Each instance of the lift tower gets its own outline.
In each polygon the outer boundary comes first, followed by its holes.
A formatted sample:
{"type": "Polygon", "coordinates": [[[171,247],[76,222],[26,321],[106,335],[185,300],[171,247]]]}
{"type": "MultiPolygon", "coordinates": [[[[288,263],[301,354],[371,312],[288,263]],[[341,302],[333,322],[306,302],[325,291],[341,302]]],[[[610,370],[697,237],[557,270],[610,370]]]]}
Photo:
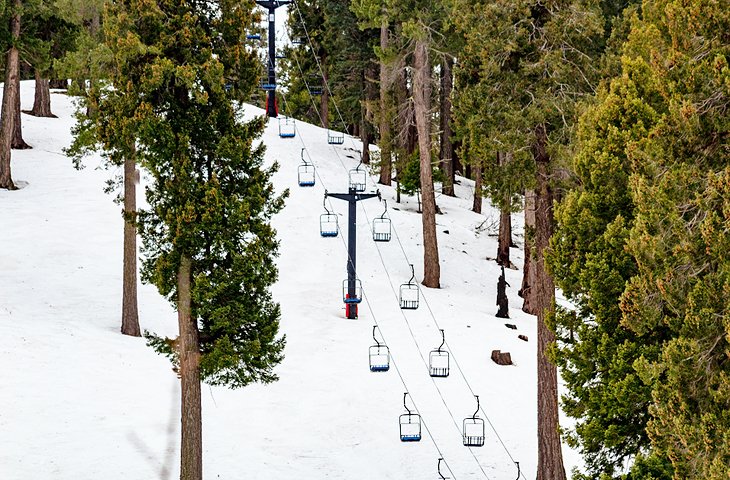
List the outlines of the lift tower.
{"type": "Polygon", "coordinates": [[[275,66],[276,54],[275,35],[276,31],[275,26],[275,9],[281,6],[293,3],[295,0],[255,0],[256,4],[268,10],[268,66],[267,64],[268,75],[267,84],[275,87],[267,92],[267,115],[270,117],[277,117],[276,98],[276,85],[275,66]]]}
{"type": "Polygon", "coordinates": [[[356,233],[357,211],[356,205],[358,201],[364,200],[376,197],[380,199],[380,192],[374,193],[363,193],[351,185],[348,193],[331,193],[325,192],[325,198],[330,197],[342,200],[347,201],[349,205],[348,214],[348,257],[347,270],[348,274],[347,285],[346,306],[346,315],[348,319],[353,319],[357,318],[357,304],[360,300],[356,292],[356,244],[357,238],[356,233]]]}

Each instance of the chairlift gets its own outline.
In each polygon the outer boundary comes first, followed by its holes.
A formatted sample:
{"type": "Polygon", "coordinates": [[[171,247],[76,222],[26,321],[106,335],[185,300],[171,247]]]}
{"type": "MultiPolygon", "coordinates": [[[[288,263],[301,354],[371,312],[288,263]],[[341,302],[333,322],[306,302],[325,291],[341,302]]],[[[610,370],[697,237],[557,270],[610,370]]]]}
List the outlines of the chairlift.
{"type": "MultiPolygon", "coordinates": [[[[295,137],[296,133],[296,129],[295,120],[289,117],[279,117],[278,122],[279,134],[280,138],[291,138],[295,137]]],[[[311,185],[314,185],[313,181],[311,185]]],[[[301,183],[300,181],[300,186],[302,186],[301,183]]]]}
{"type": "Polygon", "coordinates": [[[338,145],[342,145],[344,142],[344,133],[336,132],[332,131],[328,129],[327,134],[328,144],[338,145]]]}
{"type": "Polygon", "coordinates": [[[336,214],[328,210],[326,204],[326,191],[323,203],[326,213],[320,214],[320,233],[322,237],[337,237],[339,232],[338,222],[338,218],[336,214]]]}
{"type": "Polygon", "coordinates": [[[429,355],[429,372],[431,377],[448,377],[450,369],[450,357],[448,352],[442,349],[445,343],[444,329],[440,329],[442,337],[442,344],[436,349],[431,351],[429,355]]]}
{"type": "Polygon", "coordinates": [[[365,190],[367,181],[367,173],[365,169],[360,168],[362,164],[362,159],[355,169],[351,169],[349,172],[349,189],[361,192],[365,190]]]}
{"type": "Polygon", "coordinates": [[[440,466],[442,461],[444,461],[445,464],[445,462],[443,458],[439,458],[438,461],[437,470],[438,468],[438,474],[441,480],[447,480],[451,477],[446,477],[441,473],[440,466]]]}
{"type": "Polygon", "coordinates": [[[263,79],[262,77],[260,84],[260,88],[265,91],[271,91],[276,90],[277,86],[277,85],[274,81],[273,83],[269,81],[268,77],[264,77],[263,79]]]}
{"type": "Polygon", "coordinates": [[[291,43],[294,45],[302,45],[306,43],[303,37],[296,37],[291,40],[291,43]]]}
{"type": "Polygon", "coordinates": [[[307,86],[310,94],[314,96],[315,95],[323,95],[323,87],[319,75],[315,74],[310,74],[307,82],[307,86]]]}
{"type": "Polygon", "coordinates": [[[375,335],[376,325],[374,325],[372,335],[376,345],[369,347],[369,367],[371,372],[384,372],[389,370],[389,359],[390,361],[389,349],[385,344],[381,344],[377,339],[375,335]]]}
{"type": "Polygon", "coordinates": [[[400,287],[400,291],[399,300],[401,309],[408,310],[414,310],[418,308],[419,304],[419,290],[418,285],[414,282],[415,272],[412,263],[410,266],[412,270],[412,276],[408,283],[402,284],[400,287]]]}
{"type": "Polygon", "coordinates": [[[346,304],[356,304],[361,303],[362,299],[362,285],[360,279],[355,279],[354,294],[350,295],[348,285],[349,281],[347,279],[343,281],[343,302],[346,304]]]}
{"type": "Polygon", "coordinates": [[[391,239],[391,222],[390,218],[386,217],[387,209],[387,202],[385,199],[384,202],[385,208],[383,214],[379,217],[374,218],[372,224],[372,228],[373,240],[377,242],[389,242],[391,239]]]}
{"type": "Polygon", "coordinates": [[[247,34],[246,37],[247,40],[261,40],[261,35],[259,34],[247,34]]]}
{"type": "Polygon", "coordinates": [[[400,415],[399,419],[400,433],[400,438],[402,442],[417,442],[421,440],[421,418],[419,414],[411,412],[406,405],[406,398],[409,393],[405,392],[404,395],[403,403],[407,413],[400,415]]]}
{"type": "Polygon", "coordinates": [[[463,445],[469,447],[480,447],[484,446],[485,440],[485,427],[484,420],[478,417],[477,414],[479,410],[479,397],[475,395],[477,402],[477,408],[472,417],[465,418],[463,422],[463,445]]]}

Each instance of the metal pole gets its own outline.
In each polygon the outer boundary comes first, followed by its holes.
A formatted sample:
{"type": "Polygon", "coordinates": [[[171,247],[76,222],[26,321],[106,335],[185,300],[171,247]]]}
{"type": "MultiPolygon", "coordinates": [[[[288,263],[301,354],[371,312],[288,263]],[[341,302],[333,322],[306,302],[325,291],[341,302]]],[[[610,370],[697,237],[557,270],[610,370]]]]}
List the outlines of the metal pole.
{"type": "MultiPolygon", "coordinates": [[[[357,237],[356,233],[357,199],[357,192],[353,187],[349,191],[349,194],[348,237],[348,253],[349,257],[348,266],[348,294],[350,298],[355,298],[356,294],[356,241],[357,237]]],[[[357,318],[354,308],[350,308],[348,318],[353,319],[357,318]]]]}
{"type": "MultiPolygon", "coordinates": [[[[268,81],[270,85],[276,85],[275,68],[276,51],[275,36],[275,8],[277,7],[272,4],[269,8],[268,43],[269,54],[268,77],[268,81]]],[[[268,91],[268,102],[267,115],[270,117],[277,117],[276,101],[276,89],[268,91]]]]}

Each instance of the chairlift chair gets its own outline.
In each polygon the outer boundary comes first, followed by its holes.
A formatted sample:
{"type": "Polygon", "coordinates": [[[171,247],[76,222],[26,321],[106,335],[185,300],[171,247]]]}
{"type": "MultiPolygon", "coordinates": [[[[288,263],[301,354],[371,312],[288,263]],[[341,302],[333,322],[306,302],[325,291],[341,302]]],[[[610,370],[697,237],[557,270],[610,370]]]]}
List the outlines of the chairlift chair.
{"type": "Polygon", "coordinates": [[[277,85],[276,85],[275,81],[274,83],[270,83],[268,77],[265,77],[261,79],[260,88],[265,91],[271,91],[276,90],[277,85]]]}
{"type": "Polygon", "coordinates": [[[401,442],[417,442],[421,440],[421,418],[419,414],[411,412],[406,405],[406,398],[409,393],[405,392],[403,403],[407,413],[400,415],[399,419],[400,435],[401,442]]]}
{"type": "Polygon", "coordinates": [[[445,342],[444,330],[440,329],[442,336],[442,344],[436,349],[431,351],[429,355],[429,372],[431,377],[448,377],[450,370],[450,360],[449,353],[442,349],[445,342]]]}
{"type": "Polygon", "coordinates": [[[463,422],[463,445],[469,447],[480,447],[484,446],[485,440],[485,427],[484,420],[478,417],[477,414],[479,410],[479,397],[475,395],[477,402],[477,408],[474,414],[470,417],[465,418],[463,422]]]}
{"type": "Polygon", "coordinates": [[[414,310],[418,308],[419,304],[419,294],[420,296],[418,285],[414,282],[415,274],[413,265],[411,264],[410,266],[412,270],[412,276],[408,283],[402,284],[400,287],[400,291],[399,300],[401,309],[408,310],[414,310]]]}
{"type": "Polygon", "coordinates": [[[360,279],[355,279],[354,294],[350,295],[348,290],[348,281],[347,279],[343,281],[343,302],[346,304],[356,304],[361,303],[362,299],[362,285],[360,279]]]}
{"type": "Polygon", "coordinates": [[[295,120],[289,117],[279,117],[278,120],[279,136],[282,138],[291,138],[295,137],[296,133],[296,129],[295,120]]]}
{"type": "Polygon", "coordinates": [[[383,214],[379,217],[374,218],[372,224],[372,228],[373,240],[377,242],[389,242],[391,239],[391,222],[390,218],[386,217],[387,207],[387,202],[385,199],[384,202],[385,208],[383,214]]]}
{"type": "Polygon", "coordinates": [[[371,372],[384,372],[389,370],[389,362],[390,358],[389,353],[389,349],[385,344],[381,344],[377,339],[375,335],[376,326],[374,324],[373,329],[373,338],[376,344],[370,347],[369,348],[369,367],[371,372]]]}
{"type": "MultiPolygon", "coordinates": [[[[303,147],[301,151],[301,156],[302,164],[299,165],[298,170],[298,183],[300,187],[310,187],[315,185],[316,171],[315,166],[307,161],[304,157],[304,153],[305,149],[303,147]]],[[[336,221],[336,215],[335,218],[336,221]]]]}
{"type": "Polygon", "coordinates": [[[354,189],[355,191],[360,192],[365,191],[366,187],[367,179],[367,173],[365,169],[361,169],[362,159],[355,169],[351,169],[349,172],[349,188],[350,190],[354,189]]]}
{"type": "Polygon", "coordinates": [[[320,214],[320,233],[322,237],[337,237],[339,232],[338,222],[338,218],[336,214],[329,211],[326,205],[326,192],[324,201],[323,199],[323,203],[326,213],[320,214]]]}
{"type": "Polygon", "coordinates": [[[344,142],[344,133],[336,132],[332,131],[328,129],[327,134],[328,144],[338,145],[342,145],[344,142]]]}

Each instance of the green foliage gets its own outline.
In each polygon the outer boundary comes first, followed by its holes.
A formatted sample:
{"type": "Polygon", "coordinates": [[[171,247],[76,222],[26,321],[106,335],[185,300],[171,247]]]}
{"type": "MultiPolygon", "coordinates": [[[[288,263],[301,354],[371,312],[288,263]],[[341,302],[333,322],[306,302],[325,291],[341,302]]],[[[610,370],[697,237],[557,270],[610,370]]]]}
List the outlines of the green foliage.
{"type": "MultiPolygon", "coordinates": [[[[406,159],[404,168],[399,178],[400,186],[401,191],[408,195],[415,195],[420,192],[421,188],[420,165],[420,159],[418,151],[416,151],[406,159]]],[[[434,182],[442,182],[444,177],[442,171],[436,166],[432,164],[432,174],[434,182]]]]}
{"type": "MultiPolygon", "coordinates": [[[[273,258],[279,246],[269,219],[283,207],[284,196],[276,196],[270,179],[277,166],[263,167],[264,145],[253,145],[264,129],[264,117],[242,123],[240,111],[233,106],[253,93],[260,70],[255,54],[244,47],[246,33],[254,23],[253,6],[233,0],[220,1],[215,8],[187,0],[140,1],[112,4],[104,17],[104,39],[111,60],[107,72],[110,87],[88,95],[97,112],[78,127],[78,153],[99,148],[112,160],[134,155],[152,178],[145,191],[149,208],[140,212],[137,221],[143,242],[143,280],[152,283],[174,304],[176,300],[176,277],[181,257],[192,258],[191,307],[199,328],[202,378],[209,383],[237,388],[256,381],[269,382],[277,378],[271,369],[281,361],[284,341],[278,334],[280,312],[269,291],[278,274],[273,258]]],[[[148,334],[149,344],[176,362],[175,341],[148,334]]]]}
{"type": "Polygon", "coordinates": [[[578,151],[572,164],[580,188],[568,193],[556,212],[558,223],[550,261],[559,285],[578,308],[575,312],[562,312],[557,316],[561,345],[558,357],[569,392],[563,402],[567,414],[580,419],[570,440],[582,449],[589,472],[575,478],[668,479],[726,479],[730,455],[728,403],[730,386],[727,304],[728,239],[725,233],[730,225],[728,151],[720,146],[730,131],[726,107],[730,93],[730,72],[727,67],[730,48],[719,32],[727,32],[730,16],[713,2],[697,1],[684,2],[662,1],[643,5],[642,18],[633,15],[627,42],[622,46],[621,73],[598,97],[598,102],[582,116],[578,132],[578,151]]]}

